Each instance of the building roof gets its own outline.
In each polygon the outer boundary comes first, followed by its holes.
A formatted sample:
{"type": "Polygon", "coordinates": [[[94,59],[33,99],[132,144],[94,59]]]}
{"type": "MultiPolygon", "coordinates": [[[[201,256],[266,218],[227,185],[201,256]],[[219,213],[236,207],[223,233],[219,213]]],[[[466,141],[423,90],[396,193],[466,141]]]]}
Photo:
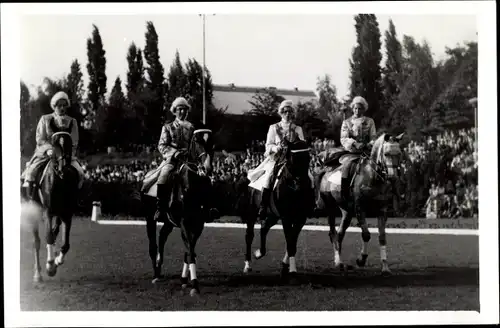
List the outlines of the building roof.
{"type": "Polygon", "coordinates": [[[221,85],[217,85],[213,84],[213,91],[226,92],[232,92],[249,93],[253,94],[260,90],[271,89],[275,90],[277,94],[284,96],[291,96],[312,97],[316,97],[316,95],[313,91],[307,90],[299,90],[298,88],[292,89],[280,89],[273,87],[266,87],[244,86],[237,86],[233,84],[221,85]]]}

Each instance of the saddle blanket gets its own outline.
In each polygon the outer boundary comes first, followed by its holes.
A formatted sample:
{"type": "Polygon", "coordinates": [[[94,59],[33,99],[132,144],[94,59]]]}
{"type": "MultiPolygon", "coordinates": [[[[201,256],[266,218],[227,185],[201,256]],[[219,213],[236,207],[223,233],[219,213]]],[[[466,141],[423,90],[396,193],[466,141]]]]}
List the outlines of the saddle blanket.
{"type": "Polygon", "coordinates": [[[340,191],[341,190],[341,186],[342,170],[337,169],[333,171],[324,173],[326,176],[327,186],[321,186],[321,189],[330,190],[336,190],[340,191]]]}
{"type": "Polygon", "coordinates": [[[342,172],[339,170],[332,172],[330,176],[327,179],[330,183],[339,185],[341,184],[341,180],[342,172]]]}
{"type": "MultiPolygon", "coordinates": [[[[268,169],[263,169],[259,171],[255,172],[251,172],[251,175],[254,180],[249,183],[249,187],[262,191],[264,187],[265,187],[270,176],[272,172],[272,168],[268,169]]],[[[310,171],[308,173],[311,183],[311,187],[314,188],[314,179],[310,171]]],[[[273,185],[273,191],[276,187],[278,182],[278,178],[276,178],[273,185]]],[[[279,177],[282,169],[281,168],[277,175],[277,177],[279,177]]],[[[248,175],[249,177],[250,175],[250,171],[248,175]]]]}

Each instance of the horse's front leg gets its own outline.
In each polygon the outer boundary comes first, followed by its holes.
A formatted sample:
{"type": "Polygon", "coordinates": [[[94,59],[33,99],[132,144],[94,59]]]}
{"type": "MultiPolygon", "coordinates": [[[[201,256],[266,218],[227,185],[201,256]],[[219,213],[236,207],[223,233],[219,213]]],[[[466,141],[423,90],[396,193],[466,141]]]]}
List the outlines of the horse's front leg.
{"type": "Polygon", "coordinates": [[[256,220],[257,219],[253,216],[247,218],[246,226],[245,241],[246,245],[245,254],[245,264],[243,272],[248,273],[252,271],[251,264],[251,250],[254,237],[254,229],[256,220]]]}
{"type": "Polygon", "coordinates": [[[368,256],[368,244],[371,238],[371,234],[370,234],[366,220],[366,216],[364,211],[359,211],[358,216],[357,215],[358,222],[362,231],[361,234],[363,243],[360,255],[360,258],[356,259],[356,264],[357,262],[358,267],[364,267],[366,264],[368,256]]]}
{"type": "Polygon", "coordinates": [[[42,280],[40,260],[39,256],[40,252],[40,245],[41,243],[39,233],[39,226],[38,221],[36,221],[32,223],[32,230],[34,241],[33,245],[34,249],[34,263],[34,272],[33,281],[36,283],[41,282],[42,280]]]}
{"type": "Polygon", "coordinates": [[[387,256],[387,250],[386,248],[387,246],[386,229],[387,217],[385,212],[384,214],[378,217],[379,244],[380,248],[380,255],[382,266],[382,275],[387,276],[391,275],[391,272],[388,265],[387,256]]]}
{"type": "Polygon", "coordinates": [[[267,249],[266,251],[267,233],[268,235],[270,229],[276,224],[279,219],[278,217],[274,216],[268,216],[262,223],[260,231],[260,248],[255,251],[254,255],[256,259],[259,259],[265,256],[267,249]]]}
{"type": "Polygon", "coordinates": [[[64,258],[65,256],[68,252],[70,248],[70,233],[72,224],[72,220],[71,216],[69,216],[62,222],[63,226],[62,245],[59,253],[55,260],[55,264],[58,266],[62,265],[64,262],[64,258]]]}
{"type": "Polygon", "coordinates": [[[195,249],[197,241],[201,235],[204,225],[204,221],[196,221],[196,219],[193,219],[186,223],[184,219],[181,225],[182,236],[186,249],[184,260],[183,268],[181,278],[183,285],[183,289],[187,287],[187,273],[188,265],[187,261],[189,261],[189,273],[191,277],[191,284],[192,288],[190,292],[190,296],[194,296],[200,293],[199,283],[197,278],[196,265],[196,256],[195,249]]]}
{"type": "Polygon", "coordinates": [[[56,236],[54,235],[54,231],[59,229],[53,229],[53,221],[54,217],[45,210],[44,216],[45,226],[45,232],[47,248],[47,255],[46,270],[48,275],[52,277],[57,273],[57,266],[55,263],[55,246],[56,236]]]}
{"type": "MultiPolygon", "coordinates": [[[[294,284],[298,283],[297,278],[296,256],[297,250],[297,243],[298,235],[296,229],[300,228],[300,223],[295,227],[290,221],[290,219],[283,219],[283,229],[285,237],[287,250],[283,262],[284,264],[288,259],[289,264],[288,268],[289,274],[289,283],[294,284]]],[[[281,277],[284,277],[283,273],[281,277]]]]}

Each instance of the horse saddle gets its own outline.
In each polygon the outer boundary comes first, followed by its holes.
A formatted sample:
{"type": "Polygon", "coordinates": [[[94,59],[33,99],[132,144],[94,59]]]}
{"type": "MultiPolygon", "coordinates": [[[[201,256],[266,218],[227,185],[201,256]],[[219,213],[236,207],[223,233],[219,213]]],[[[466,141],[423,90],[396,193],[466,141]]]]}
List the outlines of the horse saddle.
{"type": "Polygon", "coordinates": [[[338,167],[340,164],[339,160],[343,155],[348,154],[349,154],[349,151],[348,151],[343,148],[337,147],[338,148],[333,148],[323,152],[321,155],[323,156],[322,160],[325,166],[330,167],[338,167]]]}

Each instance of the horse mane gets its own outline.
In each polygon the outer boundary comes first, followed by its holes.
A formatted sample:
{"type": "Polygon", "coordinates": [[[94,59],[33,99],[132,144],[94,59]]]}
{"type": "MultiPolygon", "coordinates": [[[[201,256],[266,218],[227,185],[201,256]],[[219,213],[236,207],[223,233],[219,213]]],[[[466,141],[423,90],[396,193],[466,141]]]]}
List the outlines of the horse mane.
{"type": "Polygon", "coordinates": [[[385,139],[386,133],[384,133],[378,137],[375,141],[372,148],[370,158],[374,163],[379,163],[381,158],[383,145],[385,141],[385,139]]]}

